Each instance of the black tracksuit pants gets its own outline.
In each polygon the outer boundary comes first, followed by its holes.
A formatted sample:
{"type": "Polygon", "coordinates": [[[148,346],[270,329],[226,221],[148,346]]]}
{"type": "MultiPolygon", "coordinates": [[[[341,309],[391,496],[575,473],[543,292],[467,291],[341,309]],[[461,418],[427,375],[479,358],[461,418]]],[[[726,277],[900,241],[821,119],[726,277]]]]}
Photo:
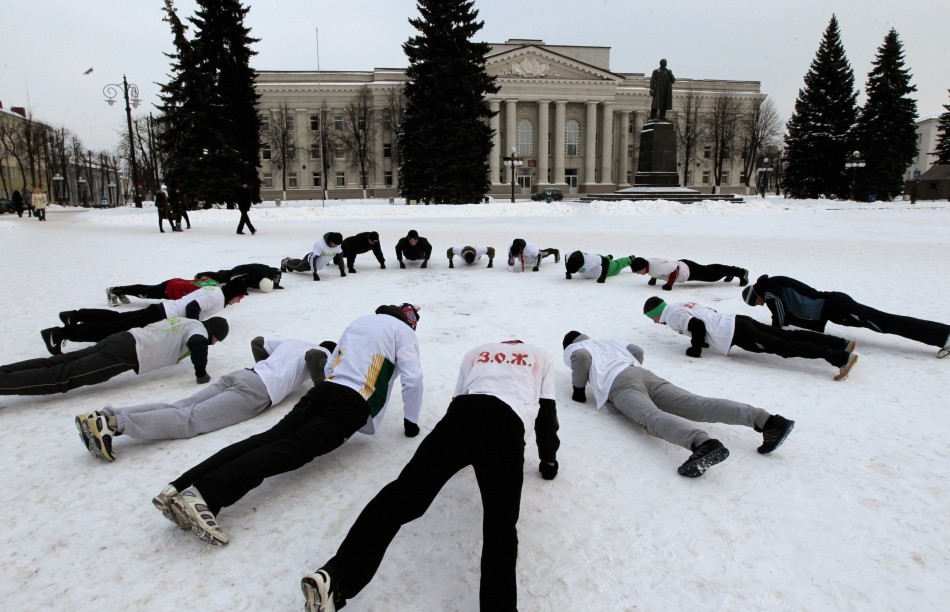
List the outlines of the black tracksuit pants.
{"type": "Polygon", "coordinates": [[[111,288],[116,295],[123,295],[137,297],[143,299],[167,299],[166,291],[167,281],[154,285],[136,284],[125,286],[117,286],[111,288]]]}
{"type": "Polygon", "coordinates": [[[99,309],[81,309],[76,311],[75,319],[76,323],[64,326],[62,334],[66,340],[77,342],[97,342],[115,333],[145,326],[168,318],[163,304],[153,304],[143,309],[121,312],[113,310],[99,309]]]}
{"type": "Polygon", "coordinates": [[[824,359],[837,368],[846,364],[850,356],[845,349],[849,341],[842,338],[808,330],[790,330],[767,325],[744,315],[736,315],[736,321],[732,344],[749,352],[775,354],[784,358],[797,357],[816,359],[824,359]]]}
{"type": "Polygon", "coordinates": [[[135,338],[126,331],[113,335],[90,347],[77,351],[0,366],[0,395],[45,395],[63,392],[79,387],[103,382],[123,372],[138,369],[135,338]]]}
{"type": "Polygon", "coordinates": [[[191,485],[196,487],[213,513],[234,503],[269,477],[298,469],[320,455],[328,453],[342,445],[351,436],[366,424],[369,414],[369,404],[355,391],[337,383],[323,381],[308,392],[288,414],[269,430],[226,447],[183,474],[171,483],[179,492],[191,485]]]}
{"type": "Polygon", "coordinates": [[[337,582],[340,595],[345,599],[355,596],[368,584],[379,567],[388,546],[403,525],[422,516],[446,482],[457,472],[469,465],[473,467],[483,503],[483,545],[481,563],[480,609],[484,612],[513,611],[517,606],[516,563],[518,546],[517,529],[523,480],[524,448],[524,424],[508,405],[489,395],[457,396],[450,405],[445,416],[422,442],[396,480],[385,486],[363,510],[333,558],[324,566],[337,582]]]}
{"type": "Polygon", "coordinates": [[[743,269],[739,267],[720,264],[716,264],[702,265],[687,259],[680,259],[686,264],[689,269],[689,281],[714,282],[721,280],[727,277],[741,277],[743,273],[743,269]]]}
{"type": "Polygon", "coordinates": [[[823,295],[826,299],[822,314],[823,319],[840,325],[866,328],[880,333],[897,335],[926,344],[939,347],[944,347],[950,336],[950,325],[899,315],[885,313],[856,302],[846,294],[838,292],[828,292],[823,295]]]}

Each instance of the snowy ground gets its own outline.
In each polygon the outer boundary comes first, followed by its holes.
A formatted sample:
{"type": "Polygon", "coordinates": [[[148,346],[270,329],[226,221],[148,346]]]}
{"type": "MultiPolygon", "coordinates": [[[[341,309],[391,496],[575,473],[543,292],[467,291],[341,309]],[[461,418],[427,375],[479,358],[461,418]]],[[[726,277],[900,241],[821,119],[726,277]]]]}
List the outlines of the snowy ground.
{"type": "MultiPolygon", "coordinates": [[[[746,204],[521,203],[450,207],[321,202],[257,206],[251,213],[258,235],[235,236],[238,211],[214,210],[191,212],[193,230],[158,234],[154,209],[84,210],[51,206],[46,223],[0,215],[0,241],[4,252],[0,364],[46,355],[38,330],[58,324],[59,310],[103,306],[106,285],[148,282],[251,262],[277,264],[283,256],[302,256],[325,231],[379,231],[389,267],[381,271],[368,253],[357,258],[358,274],[342,277],[328,269],[317,284],[305,274],[285,274],[285,291],[253,295],[227,312],[232,335],[211,350],[209,371],[214,378],[252,363],[248,341],[257,334],[334,340],[349,321],[385,303],[414,302],[423,306],[419,330],[426,386],[421,426],[425,435],[445,412],[463,351],[482,342],[515,337],[547,347],[558,362],[558,403],[561,425],[560,476],[550,483],[539,478],[533,435],[529,437],[519,537],[519,604],[521,610],[943,610],[950,595],[950,530],[945,522],[950,493],[941,466],[949,460],[950,419],[944,414],[950,359],[936,360],[936,349],[893,336],[829,326],[829,331],[857,339],[860,359],[848,380],[836,383],[827,363],[738,352],[729,359],[706,352],[700,361],[683,355],[689,340],[642,317],[642,303],[653,294],[768,320],[768,310],[745,306],[737,284],[679,284],[671,294],[654,291],[641,276],[625,273],[601,285],[584,279],[564,280],[564,268],[547,259],[539,273],[509,274],[502,253],[514,236],[548,247],[718,262],[748,267],[752,274],[790,275],[820,289],[841,290],[878,309],[950,323],[950,203],[866,204],[749,199],[746,204]],[[798,421],[785,446],[768,458],[754,452],[761,436],[748,429],[711,423],[706,430],[732,450],[730,459],[693,481],[675,473],[689,452],[645,435],[618,414],[571,402],[570,375],[560,359],[560,338],[570,329],[640,343],[646,350],[646,367],[694,392],[743,400],[798,421]],[[398,269],[392,247],[413,227],[435,245],[429,269],[398,269]],[[448,246],[486,242],[500,251],[495,269],[446,265],[448,246]]],[[[81,447],[71,418],[83,410],[184,397],[197,389],[188,362],[137,377],[129,372],[101,385],[46,397],[0,397],[4,474],[0,566],[0,609],[71,609],[158,610],[300,610],[299,579],[331,556],[364,504],[400,471],[422,438],[403,437],[399,396],[377,436],[361,436],[294,473],[273,478],[218,516],[232,544],[212,549],[165,520],[149,502],[165,483],[220,448],[273,425],[293,404],[297,395],[246,423],[189,440],[148,443],[119,438],[115,464],[101,464],[81,447]]],[[[451,480],[425,516],[400,531],[374,580],[346,609],[361,610],[477,611],[481,508],[473,473],[467,469],[451,480]]]]}

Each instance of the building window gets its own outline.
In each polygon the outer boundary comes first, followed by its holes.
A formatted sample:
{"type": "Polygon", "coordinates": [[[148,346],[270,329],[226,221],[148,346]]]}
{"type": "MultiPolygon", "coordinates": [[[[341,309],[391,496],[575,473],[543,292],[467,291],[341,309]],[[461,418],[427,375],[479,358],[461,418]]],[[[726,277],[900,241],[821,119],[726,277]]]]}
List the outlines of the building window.
{"type": "Polygon", "coordinates": [[[345,172],[339,171],[336,174],[336,187],[346,187],[346,181],[345,172]]]}
{"type": "Polygon", "coordinates": [[[635,123],[634,121],[630,121],[628,125],[628,134],[634,134],[635,132],[635,123]]]}
{"type": "Polygon", "coordinates": [[[312,172],[312,183],[314,187],[318,187],[322,186],[322,172],[312,172]]]}
{"type": "Polygon", "coordinates": [[[703,170],[702,177],[702,184],[706,185],[710,184],[711,176],[711,171],[709,170],[703,170]]]}
{"type": "Polygon", "coordinates": [[[271,160],[271,149],[269,144],[263,144],[261,152],[263,160],[271,160]]]}
{"type": "Polygon", "coordinates": [[[725,185],[729,185],[730,183],[730,173],[727,171],[723,171],[721,177],[721,179],[720,184],[725,185]]]}
{"type": "Polygon", "coordinates": [[[366,130],[366,118],[364,117],[359,117],[357,121],[357,130],[360,132],[365,132],[366,130]]]}
{"type": "Polygon", "coordinates": [[[298,186],[297,176],[296,172],[288,172],[288,188],[297,188],[298,186]]]}
{"type": "Polygon", "coordinates": [[[293,131],[295,128],[295,119],[293,115],[288,114],[285,118],[285,123],[287,131],[293,131]]]}
{"type": "Polygon", "coordinates": [[[528,155],[534,155],[533,143],[534,141],[534,130],[532,122],[527,119],[521,119],[517,125],[517,147],[519,155],[525,156],[528,155]]]}
{"type": "Polygon", "coordinates": [[[310,147],[310,158],[316,160],[320,159],[320,143],[312,143],[310,147]]]}
{"type": "Polygon", "coordinates": [[[391,156],[392,148],[391,143],[384,143],[383,146],[383,154],[384,158],[391,158],[391,156]]]}
{"type": "Polygon", "coordinates": [[[580,125],[576,120],[570,120],[566,122],[565,129],[565,154],[568,156],[577,156],[581,154],[580,143],[581,136],[580,125]]]}
{"type": "Polygon", "coordinates": [[[310,130],[315,132],[320,130],[320,118],[319,114],[310,114],[310,130]]]}
{"type": "Polygon", "coordinates": [[[578,184],[578,171],[575,167],[571,169],[565,169],[565,181],[570,188],[576,188],[578,184]]]}
{"type": "Polygon", "coordinates": [[[629,170],[626,173],[626,183],[631,184],[633,184],[633,172],[629,170]]]}
{"type": "Polygon", "coordinates": [[[384,185],[388,187],[392,187],[393,185],[393,174],[391,171],[388,171],[384,172],[384,185]]]}
{"type": "Polygon", "coordinates": [[[342,145],[342,144],[337,143],[334,147],[334,153],[335,157],[339,159],[344,158],[344,149],[342,145]]]}
{"type": "Polygon", "coordinates": [[[703,158],[708,159],[712,158],[712,149],[711,145],[707,145],[704,147],[703,154],[703,158]]]}
{"type": "Polygon", "coordinates": [[[273,179],[272,174],[266,172],[263,176],[263,186],[266,188],[273,188],[273,179]]]}
{"type": "Polygon", "coordinates": [[[267,116],[261,116],[261,130],[265,135],[270,133],[270,118],[267,116]]]}
{"type": "Polygon", "coordinates": [[[383,130],[388,131],[392,131],[392,125],[391,114],[388,109],[384,109],[382,113],[382,126],[383,130]]]}
{"type": "Polygon", "coordinates": [[[337,131],[343,131],[343,115],[339,114],[334,115],[334,129],[337,131]]]}

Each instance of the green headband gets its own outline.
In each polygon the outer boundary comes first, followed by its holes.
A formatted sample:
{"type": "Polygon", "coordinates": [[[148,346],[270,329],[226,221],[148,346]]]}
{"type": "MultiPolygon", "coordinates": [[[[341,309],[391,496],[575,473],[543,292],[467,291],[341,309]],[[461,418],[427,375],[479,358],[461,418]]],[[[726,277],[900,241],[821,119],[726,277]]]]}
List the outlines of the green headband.
{"type": "Polygon", "coordinates": [[[661,302],[661,303],[651,310],[645,313],[645,316],[652,319],[653,317],[658,316],[663,312],[667,305],[665,302],[661,302]]]}

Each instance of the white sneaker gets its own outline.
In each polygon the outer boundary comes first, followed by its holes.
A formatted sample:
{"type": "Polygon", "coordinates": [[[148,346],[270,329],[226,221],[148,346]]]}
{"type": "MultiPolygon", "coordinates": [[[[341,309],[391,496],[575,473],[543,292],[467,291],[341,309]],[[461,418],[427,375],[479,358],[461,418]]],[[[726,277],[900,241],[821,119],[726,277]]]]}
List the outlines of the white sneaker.
{"type": "Polygon", "coordinates": [[[950,353],[950,336],[948,336],[947,340],[944,347],[938,351],[937,356],[938,358],[942,358],[947,357],[950,353]]]}
{"type": "Polygon", "coordinates": [[[214,515],[210,510],[200,493],[193,485],[168,499],[174,513],[180,513],[187,518],[193,531],[199,539],[216,546],[223,546],[228,544],[230,538],[219,526],[214,515]]]}
{"type": "Polygon", "coordinates": [[[332,591],[331,578],[327,571],[320,569],[314,573],[304,577],[301,582],[301,588],[306,600],[305,609],[308,612],[336,612],[337,608],[336,604],[335,597],[332,591]]]}
{"type": "Polygon", "coordinates": [[[851,354],[846,364],[839,368],[839,374],[834,377],[834,381],[840,381],[846,379],[858,358],[858,355],[851,354]]]}
{"type": "Polygon", "coordinates": [[[86,435],[88,442],[88,449],[93,455],[102,460],[108,462],[112,462],[116,459],[112,447],[113,439],[117,435],[116,431],[109,427],[106,414],[96,412],[91,418],[86,418],[83,423],[81,431],[86,435]]]}
{"type": "Polygon", "coordinates": [[[156,496],[152,500],[153,505],[162,512],[163,516],[183,529],[191,529],[192,525],[188,517],[175,511],[178,509],[170,503],[170,499],[179,493],[173,485],[169,484],[156,496]]]}

